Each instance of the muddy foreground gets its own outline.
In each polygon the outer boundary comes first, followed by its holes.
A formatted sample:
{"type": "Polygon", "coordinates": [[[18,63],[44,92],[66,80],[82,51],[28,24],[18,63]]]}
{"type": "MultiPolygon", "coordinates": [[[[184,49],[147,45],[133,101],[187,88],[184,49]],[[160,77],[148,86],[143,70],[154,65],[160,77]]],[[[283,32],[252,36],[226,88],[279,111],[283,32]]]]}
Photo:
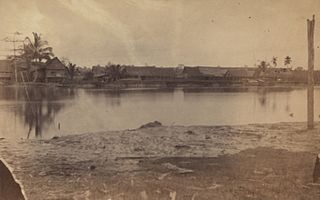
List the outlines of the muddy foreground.
{"type": "Polygon", "coordinates": [[[277,199],[320,199],[320,184],[313,183],[313,173],[316,155],[320,152],[320,132],[318,123],[315,130],[307,131],[304,123],[279,123],[273,124],[234,126],[216,126],[212,127],[196,126],[174,126],[168,127],[164,126],[132,130],[96,133],[90,133],[74,136],[69,136],[47,140],[30,140],[10,141],[6,139],[0,139],[0,155],[10,168],[16,178],[23,188],[26,198],[31,200],[56,199],[174,199],[277,199]]]}

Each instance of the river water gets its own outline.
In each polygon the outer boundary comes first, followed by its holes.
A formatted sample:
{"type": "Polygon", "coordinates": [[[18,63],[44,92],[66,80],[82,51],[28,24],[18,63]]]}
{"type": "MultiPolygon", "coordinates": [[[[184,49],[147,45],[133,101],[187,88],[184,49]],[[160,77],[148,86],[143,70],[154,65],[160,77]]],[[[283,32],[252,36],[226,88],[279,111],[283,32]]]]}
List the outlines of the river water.
{"type": "MultiPolygon", "coordinates": [[[[49,138],[56,136],[111,130],[135,129],[144,123],[157,120],[166,125],[230,125],[256,123],[290,122],[299,121],[306,121],[306,89],[268,89],[264,88],[249,90],[191,90],[179,89],[144,91],[132,91],[114,92],[101,89],[78,89],[60,88],[30,87],[26,88],[20,87],[0,87],[0,137],[11,138],[49,138]]],[[[318,87],[315,91],[315,120],[319,121],[320,107],[320,91],[318,87]]]]}

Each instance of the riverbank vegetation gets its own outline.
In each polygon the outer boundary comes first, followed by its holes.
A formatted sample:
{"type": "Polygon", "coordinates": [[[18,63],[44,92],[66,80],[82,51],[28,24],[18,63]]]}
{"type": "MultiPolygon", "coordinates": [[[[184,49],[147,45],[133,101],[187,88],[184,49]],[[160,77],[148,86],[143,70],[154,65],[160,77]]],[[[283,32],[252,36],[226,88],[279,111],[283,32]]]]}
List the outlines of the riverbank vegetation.
{"type": "MultiPolygon", "coordinates": [[[[307,83],[307,71],[300,66],[292,66],[292,59],[289,55],[283,58],[283,65],[278,58],[274,56],[269,60],[260,60],[258,63],[251,66],[236,67],[230,66],[188,66],[181,64],[177,66],[166,66],[168,67],[146,65],[140,66],[117,64],[109,63],[106,65],[97,65],[88,67],[80,66],[72,62],[67,58],[63,57],[59,58],[54,56],[53,49],[40,33],[32,33],[32,38],[26,37],[20,47],[17,55],[9,56],[7,60],[0,60],[0,80],[3,84],[45,83],[54,84],[58,84],[70,87],[75,86],[103,87],[116,89],[121,88],[157,88],[180,87],[218,87],[247,86],[298,85],[303,85],[307,83]]],[[[316,84],[320,84],[320,71],[315,71],[314,78],[316,84]]]]}

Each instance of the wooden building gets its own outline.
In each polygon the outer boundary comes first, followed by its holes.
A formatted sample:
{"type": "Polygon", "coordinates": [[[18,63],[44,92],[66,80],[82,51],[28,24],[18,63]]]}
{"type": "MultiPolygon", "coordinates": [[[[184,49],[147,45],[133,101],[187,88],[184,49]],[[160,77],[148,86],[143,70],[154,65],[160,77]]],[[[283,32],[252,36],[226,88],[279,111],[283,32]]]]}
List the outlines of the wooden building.
{"type": "Polygon", "coordinates": [[[0,81],[3,82],[8,82],[13,80],[14,78],[14,72],[12,64],[13,63],[9,60],[0,60],[0,81]]]}
{"type": "Polygon", "coordinates": [[[44,70],[45,74],[45,81],[48,82],[62,82],[66,79],[68,78],[68,72],[66,66],[56,57],[52,59],[47,61],[45,64],[44,70]]]}

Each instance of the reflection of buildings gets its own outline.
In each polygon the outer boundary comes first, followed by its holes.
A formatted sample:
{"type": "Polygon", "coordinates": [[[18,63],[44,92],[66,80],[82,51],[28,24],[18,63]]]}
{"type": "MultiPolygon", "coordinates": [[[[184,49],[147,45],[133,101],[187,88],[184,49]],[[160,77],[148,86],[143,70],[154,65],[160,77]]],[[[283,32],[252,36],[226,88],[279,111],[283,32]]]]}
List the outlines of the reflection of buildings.
{"type": "Polygon", "coordinates": [[[33,130],[36,137],[41,137],[43,132],[47,126],[53,123],[56,115],[60,110],[62,110],[65,104],[62,100],[74,98],[75,94],[75,91],[71,89],[62,89],[43,87],[5,87],[0,89],[0,99],[3,99],[11,101],[18,101],[23,104],[16,104],[14,109],[12,111],[16,113],[19,118],[21,118],[28,127],[27,136],[29,138],[33,130]]]}
{"type": "Polygon", "coordinates": [[[95,101],[99,101],[99,99],[112,107],[120,106],[121,104],[121,92],[119,91],[114,91],[96,90],[84,90],[86,94],[92,96],[90,97],[95,97],[95,101]]]}
{"type": "Polygon", "coordinates": [[[267,91],[264,89],[260,90],[258,92],[259,99],[259,102],[262,107],[266,106],[267,98],[267,91]]]}

